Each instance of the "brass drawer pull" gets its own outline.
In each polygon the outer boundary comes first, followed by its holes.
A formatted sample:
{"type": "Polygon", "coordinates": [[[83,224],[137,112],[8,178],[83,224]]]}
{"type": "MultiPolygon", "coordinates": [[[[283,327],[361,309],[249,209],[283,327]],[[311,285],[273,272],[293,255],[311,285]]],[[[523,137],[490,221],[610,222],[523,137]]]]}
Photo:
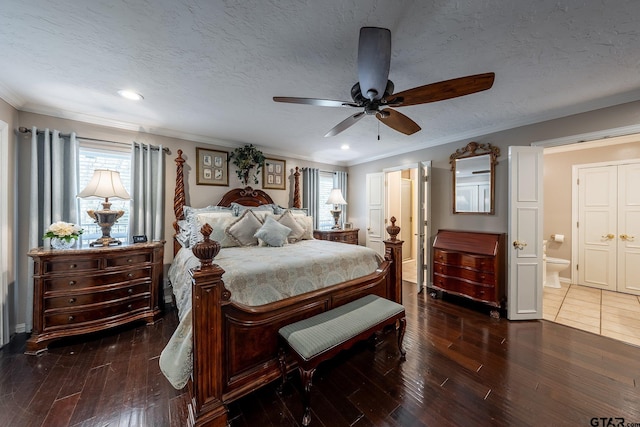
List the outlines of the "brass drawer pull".
{"type": "Polygon", "coordinates": [[[71,269],[73,269],[77,267],[77,264],[70,264],[69,267],[71,269]]]}
{"type": "Polygon", "coordinates": [[[129,263],[132,263],[133,261],[133,259],[127,259],[128,264],[129,263]]]}
{"type": "Polygon", "coordinates": [[[77,282],[75,280],[71,280],[70,282],[69,280],[69,285],[72,286],[76,284],[77,282]]]}
{"type": "Polygon", "coordinates": [[[71,304],[72,304],[76,302],[76,298],[71,298],[67,301],[71,304]]]}
{"type": "Polygon", "coordinates": [[[127,305],[127,309],[130,309],[128,310],[132,309],[132,304],[128,304],[130,305],[127,305]]]}
{"type": "Polygon", "coordinates": [[[133,277],[133,273],[128,273],[127,276],[128,278],[132,278],[133,277]]]}
{"type": "Polygon", "coordinates": [[[69,320],[70,322],[75,320],[75,317],[72,315],[71,314],[68,318],[68,322],[69,320]]]}
{"type": "Polygon", "coordinates": [[[128,294],[133,294],[133,289],[131,288],[128,289],[128,294]]]}

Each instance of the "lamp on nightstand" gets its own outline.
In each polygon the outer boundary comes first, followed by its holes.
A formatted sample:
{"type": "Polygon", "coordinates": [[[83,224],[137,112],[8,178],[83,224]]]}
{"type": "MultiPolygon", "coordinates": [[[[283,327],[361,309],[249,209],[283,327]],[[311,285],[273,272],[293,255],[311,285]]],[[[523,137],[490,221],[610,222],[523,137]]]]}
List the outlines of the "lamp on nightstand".
{"type": "Polygon", "coordinates": [[[345,205],[348,203],[344,199],[341,190],[338,188],[333,188],[327,200],[326,204],[334,205],[334,209],[331,210],[334,220],[334,224],[332,229],[337,230],[341,229],[341,226],[339,224],[339,220],[341,212],[340,205],[345,205]]]}
{"type": "Polygon", "coordinates": [[[111,204],[108,198],[118,198],[129,201],[130,197],[121,181],[119,172],[110,170],[100,169],[96,169],[92,178],[88,185],[76,196],[80,198],[104,198],[105,200],[102,204],[102,210],[88,210],[87,213],[101,227],[102,233],[102,237],[91,243],[90,246],[108,246],[114,244],[119,246],[122,242],[110,236],[110,232],[113,225],[124,213],[122,210],[118,211],[111,210],[111,204]]]}

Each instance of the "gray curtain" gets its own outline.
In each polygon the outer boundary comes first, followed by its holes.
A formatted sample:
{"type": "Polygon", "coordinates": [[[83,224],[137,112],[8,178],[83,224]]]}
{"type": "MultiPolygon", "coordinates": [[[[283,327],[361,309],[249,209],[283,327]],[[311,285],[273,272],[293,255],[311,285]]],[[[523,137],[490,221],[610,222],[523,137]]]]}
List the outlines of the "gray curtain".
{"type": "MultiPolygon", "coordinates": [[[[31,149],[30,201],[29,214],[29,247],[33,248],[43,246],[43,235],[50,224],[54,222],[61,221],[77,224],[78,218],[79,205],[76,196],[78,192],[78,144],[75,132],[62,138],[59,131],[46,129],[38,134],[38,128],[32,127],[31,149]]],[[[33,260],[29,257],[29,276],[27,286],[26,317],[26,330],[30,331],[32,327],[33,299],[33,260]]]]}
{"type": "Polygon", "coordinates": [[[129,222],[130,241],[132,235],[146,235],[149,240],[162,240],[164,233],[164,163],[162,146],[155,146],[134,142],[132,146],[131,179],[131,206],[129,222]]]}
{"type": "Polygon", "coordinates": [[[303,208],[307,208],[307,214],[313,216],[314,229],[319,229],[319,213],[318,208],[319,200],[319,169],[315,168],[303,168],[303,193],[302,198],[303,208]]]}
{"type": "MultiPolygon", "coordinates": [[[[339,171],[334,171],[334,183],[333,188],[339,188],[341,191],[344,199],[348,202],[347,185],[347,172],[339,171]]],[[[348,205],[342,205],[342,213],[340,217],[341,225],[347,220],[348,216],[347,208],[348,210],[348,205]]]]}

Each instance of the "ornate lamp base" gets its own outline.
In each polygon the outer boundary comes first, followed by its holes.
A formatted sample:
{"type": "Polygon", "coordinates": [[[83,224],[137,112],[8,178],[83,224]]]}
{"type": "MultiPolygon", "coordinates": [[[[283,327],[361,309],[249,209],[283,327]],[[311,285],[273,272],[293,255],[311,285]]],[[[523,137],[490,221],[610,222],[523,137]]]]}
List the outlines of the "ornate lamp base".
{"type": "Polygon", "coordinates": [[[331,229],[334,230],[340,230],[341,228],[340,224],[339,223],[339,219],[341,214],[341,210],[331,210],[334,220],[334,224],[331,229]]]}
{"type": "Polygon", "coordinates": [[[90,217],[94,219],[97,224],[101,227],[102,233],[102,237],[89,244],[91,247],[98,246],[120,245],[122,242],[110,236],[110,232],[113,225],[124,213],[124,211],[114,211],[110,209],[111,204],[107,202],[103,203],[103,210],[95,211],[90,210],[87,212],[90,217]]]}

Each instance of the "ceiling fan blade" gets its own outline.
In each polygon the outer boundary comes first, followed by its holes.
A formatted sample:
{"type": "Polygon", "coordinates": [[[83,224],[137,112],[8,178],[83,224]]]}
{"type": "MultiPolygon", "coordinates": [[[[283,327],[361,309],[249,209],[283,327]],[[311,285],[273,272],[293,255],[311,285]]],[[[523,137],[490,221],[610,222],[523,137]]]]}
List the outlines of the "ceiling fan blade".
{"type": "Polygon", "coordinates": [[[356,123],[365,116],[365,112],[359,112],[349,117],[341,122],[329,131],[324,137],[331,137],[336,135],[350,127],[356,123]]]}
{"type": "Polygon", "coordinates": [[[407,135],[411,135],[421,130],[419,125],[407,116],[393,109],[387,108],[375,114],[379,121],[397,131],[407,135]]]}
{"type": "Polygon", "coordinates": [[[388,79],[390,65],[391,47],[391,34],[388,29],[373,27],[362,27],[360,31],[358,53],[358,75],[362,95],[366,98],[371,100],[376,99],[381,99],[384,95],[388,79]]]}
{"type": "Polygon", "coordinates": [[[343,107],[347,106],[358,107],[358,105],[348,101],[331,100],[325,99],[309,98],[287,97],[272,97],[275,102],[289,103],[311,105],[317,106],[334,107],[343,107]]]}
{"type": "Polygon", "coordinates": [[[396,106],[409,106],[445,100],[470,94],[486,90],[492,87],[495,77],[495,73],[486,73],[476,75],[468,76],[434,83],[410,89],[391,95],[389,99],[402,98],[401,104],[393,104],[396,106]]]}

